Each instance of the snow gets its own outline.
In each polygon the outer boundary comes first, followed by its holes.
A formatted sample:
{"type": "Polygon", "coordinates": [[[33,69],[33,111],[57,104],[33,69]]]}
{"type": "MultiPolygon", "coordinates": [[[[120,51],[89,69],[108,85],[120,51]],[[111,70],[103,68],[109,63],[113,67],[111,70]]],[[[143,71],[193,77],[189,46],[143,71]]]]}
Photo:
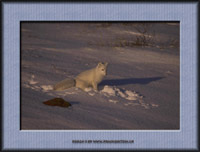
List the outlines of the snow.
{"type": "Polygon", "coordinates": [[[142,35],[131,26],[127,26],[117,23],[107,27],[97,23],[90,24],[86,23],[22,23],[21,66],[21,128],[26,129],[114,129],[179,129],[179,116],[180,108],[179,95],[180,91],[179,86],[179,68],[180,70],[179,48],[166,46],[171,45],[171,39],[175,40],[179,39],[179,26],[176,24],[155,23],[151,30],[156,30],[156,46],[122,46],[124,45],[120,38],[122,38],[132,42],[134,36],[142,35]],[[109,62],[107,75],[98,86],[98,92],[89,87],[84,90],[73,87],[63,91],[57,91],[53,90],[53,85],[62,80],[69,78],[74,78],[81,72],[87,70],[96,66],[99,61],[105,62],[109,62]],[[72,104],[71,108],[52,107],[44,105],[43,102],[58,97],[62,98],[72,104]]]}
{"type": "Polygon", "coordinates": [[[116,103],[120,101],[109,99],[109,102],[116,103]]]}
{"type": "Polygon", "coordinates": [[[142,96],[141,96],[134,91],[122,89],[117,88],[116,86],[112,87],[107,85],[105,85],[103,89],[102,91],[101,89],[101,93],[107,97],[115,96],[116,98],[116,96],[120,98],[123,98],[129,100],[138,100],[142,98],[142,96]]]}
{"type": "Polygon", "coordinates": [[[32,80],[34,79],[34,75],[32,75],[32,78],[29,83],[33,85],[34,84],[38,83],[39,82],[32,80]]]}
{"type": "Polygon", "coordinates": [[[114,90],[113,88],[106,85],[102,91],[101,92],[109,95],[110,96],[115,96],[116,94],[115,88],[114,90]]]}
{"type": "Polygon", "coordinates": [[[51,85],[41,85],[41,88],[45,91],[53,90],[53,86],[51,85]]]}

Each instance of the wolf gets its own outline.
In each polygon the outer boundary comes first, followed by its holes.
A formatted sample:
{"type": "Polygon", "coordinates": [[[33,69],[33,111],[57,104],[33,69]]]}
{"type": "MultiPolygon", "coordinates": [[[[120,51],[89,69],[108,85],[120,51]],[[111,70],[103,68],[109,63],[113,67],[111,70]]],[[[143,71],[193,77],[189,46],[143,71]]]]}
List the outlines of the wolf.
{"type": "Polygon", "coordinates": [[[73,79],[69,79],[69,78],[63,80],[54,85],[54,90],[59,91],[61,91],[72,87],[76,87],[81,89],[85,91],[85,88],[92,87],[93,87],[94,90],[98,91],[98,85],[107,74],[107,68],[108,64],[107,62],[105,63],[99,62],[96,67],[82,72],[73,79]]]}

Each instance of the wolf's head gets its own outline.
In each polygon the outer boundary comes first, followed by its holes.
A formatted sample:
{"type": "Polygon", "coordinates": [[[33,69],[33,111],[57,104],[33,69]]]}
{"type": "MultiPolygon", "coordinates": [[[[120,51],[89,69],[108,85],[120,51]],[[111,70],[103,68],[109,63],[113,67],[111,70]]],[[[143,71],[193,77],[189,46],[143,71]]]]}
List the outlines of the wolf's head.
{"type": "Polygon", "coordinates": [[[106,61],[105,63],[99,62],[97,66],[97,70],[101,73],[100,74],[104,76],[107,75],[107,68],[108,64],[106,61]]]}

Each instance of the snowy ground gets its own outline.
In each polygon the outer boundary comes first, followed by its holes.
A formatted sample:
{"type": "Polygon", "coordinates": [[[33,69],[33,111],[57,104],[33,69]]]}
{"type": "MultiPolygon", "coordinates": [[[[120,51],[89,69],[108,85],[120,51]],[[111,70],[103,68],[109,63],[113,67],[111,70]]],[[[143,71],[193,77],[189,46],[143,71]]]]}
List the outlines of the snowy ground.
{"type": "Polygon", "coordinates": [[[152,23],[148,28],[150,34],[147,38],[152,37],[156,39],[148,39],[150,46],[133,45],[136,37],[142,36],[142,33],[138,31],[134,24],[127,25],[118,23],[113,24],[87,23],[22,23],[21,30],[21,125],[21,129],[124,129],[149,129],[179,129],[179,114],[180,110],[179,93],[179,67],[180,69],[179,48],[177,45],[179,38],[179,24],[175,23],[152,23]],[[83,91],[74,87],[63,91],[56,91],[52,90],[52,85],[66,78],[72,78],[83,71],[95,67],[99,61],[108,62],[108,74],[99,86],[99,91],[97,92],[90,88],[83,91]],[[44,105],[43,102],[59,96],[73,105],[69,108],[56,107],[44,105]]]}

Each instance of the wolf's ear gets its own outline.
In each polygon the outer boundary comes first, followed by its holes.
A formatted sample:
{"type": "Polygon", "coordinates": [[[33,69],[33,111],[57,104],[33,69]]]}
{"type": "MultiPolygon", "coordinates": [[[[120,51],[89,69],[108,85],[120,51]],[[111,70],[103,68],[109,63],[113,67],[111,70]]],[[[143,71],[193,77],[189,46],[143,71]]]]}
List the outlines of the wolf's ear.
{"type": "Polygon", "coordinates": [[[102,62],[99,62],[97,66],[99,67],[102,66],[102,62]]]}

